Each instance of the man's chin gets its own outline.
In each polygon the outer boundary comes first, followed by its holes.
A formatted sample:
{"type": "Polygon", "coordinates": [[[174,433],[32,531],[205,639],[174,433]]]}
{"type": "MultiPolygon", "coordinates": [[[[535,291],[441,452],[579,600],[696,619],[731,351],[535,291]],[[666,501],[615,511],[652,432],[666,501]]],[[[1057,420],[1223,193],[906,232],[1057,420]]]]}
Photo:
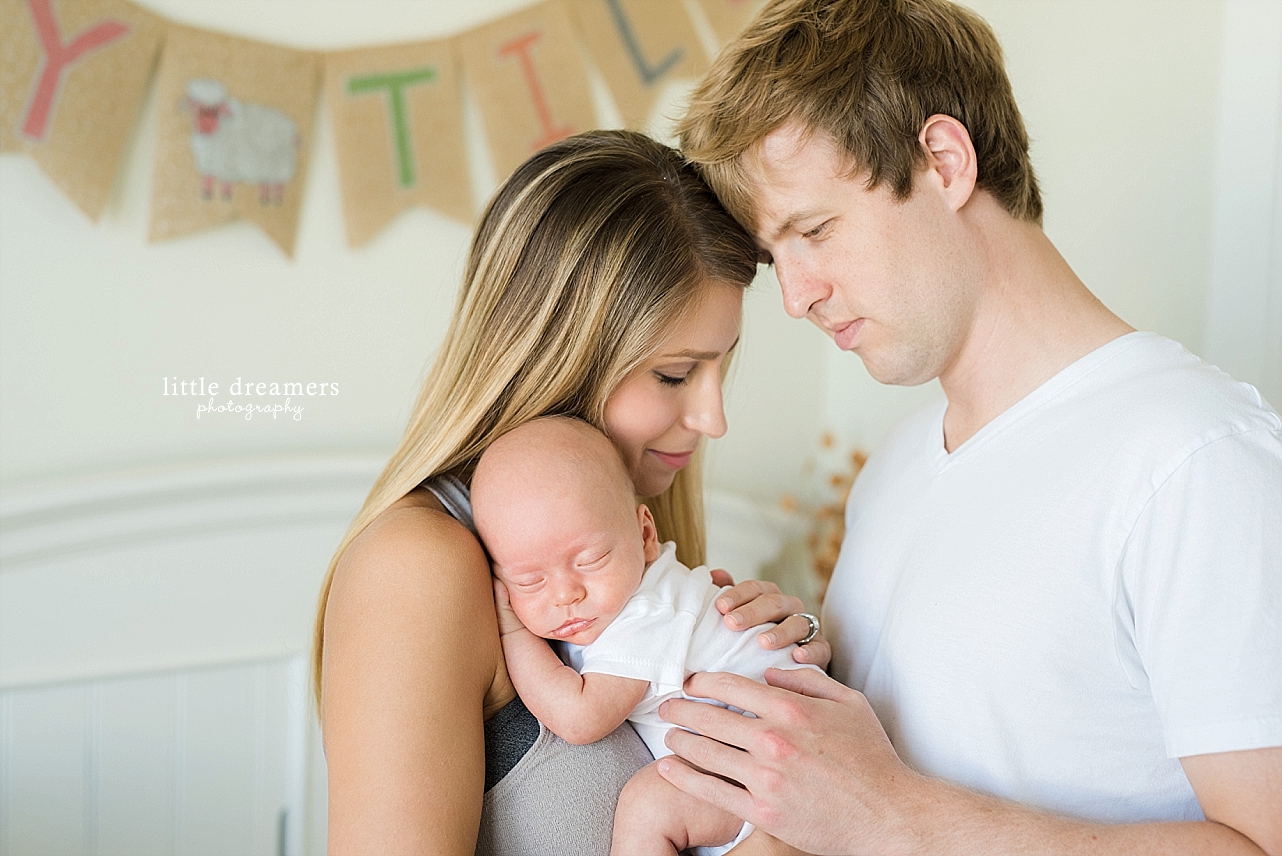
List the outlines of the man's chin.
{"type": "Polygon", "coordinates": [[[874,359],[870,360],[867,356],[859,354],[869,375],[877,382],[886,385],[913,387],[929,382],[936,377],[938,373],[932,373],[929,369],[918,366],[907,367],[899,364],[888,364],[874,359]]]}

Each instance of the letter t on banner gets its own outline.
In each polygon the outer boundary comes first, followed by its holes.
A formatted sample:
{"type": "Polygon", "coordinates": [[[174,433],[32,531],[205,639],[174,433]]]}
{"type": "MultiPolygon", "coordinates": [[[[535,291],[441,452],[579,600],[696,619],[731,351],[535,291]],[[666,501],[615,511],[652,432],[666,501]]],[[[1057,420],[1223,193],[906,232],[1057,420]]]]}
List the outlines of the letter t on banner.
{"type": "Polygon", "coordinates": [[[536,150],[565,137],[597,126],[587,73],[579,54],[568,12],[559,0],[553,0],[505,17],[459,37],[464,69],[477,98],[500,180],[504,179],[536,150]]]}
{"type": "Polygon", "coordinates": [[[454,51],[449,41],[425,42],[331,53],[325,57],[326,97],[333,119],[348,241],[352,247],[364,245],[401,212],[413,206],[426,206],[467,224],[472,220],[473,206],[465,152],[462,101],[454,51]]]}
{"type": "Polygon", "coordinates": [[[437,74],[434,68],[428,67],[401,72],[355,76],[348,78],[347,93],[354,95],[383,91],[388,95],[393,134],[396,144],[399,184],[407,188],[415,185],[415,176],[410,143],[404,91],[406,87],[431,81],[437,74]]]}
{"type": "Polygon", "coordinates": [[[681,0],[572,0],[580,31],[611,91],[627,126],[636,129],[645,128],[668,83],[675,80],[697,78],[707,67],[706,54],[681,0]]]}

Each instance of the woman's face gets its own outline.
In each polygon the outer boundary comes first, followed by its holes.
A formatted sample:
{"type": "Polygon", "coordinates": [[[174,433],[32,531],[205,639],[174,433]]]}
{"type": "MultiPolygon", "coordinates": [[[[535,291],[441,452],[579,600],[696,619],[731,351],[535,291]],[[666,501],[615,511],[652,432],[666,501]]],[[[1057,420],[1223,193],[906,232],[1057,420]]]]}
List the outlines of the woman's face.
{"type": "Polygon", "coordinates": [[[726,432],[721,385],[722,365],[739,339],[743,289],[711,281],[692,312],[684,316],[656,348],[655,353],[622,382],[609,397],[604,413],[605,429],[622,454],[639,496],[656,496],[670,487],[678,470],[687,465],[702,435],[718,439],[726,432]]]}

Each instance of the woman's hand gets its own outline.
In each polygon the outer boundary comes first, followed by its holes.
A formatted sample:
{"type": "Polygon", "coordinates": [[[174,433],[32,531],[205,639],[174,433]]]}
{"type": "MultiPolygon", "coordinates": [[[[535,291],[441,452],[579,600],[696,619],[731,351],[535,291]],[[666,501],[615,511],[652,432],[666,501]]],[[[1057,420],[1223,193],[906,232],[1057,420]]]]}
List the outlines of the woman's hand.
{"type": "MultiPolygon", "coordinates": [[[[767,622],[775,622],[779,626],[759,635],[758,640],[762,647],[770,650],[779,649],[804,640],[811,630],[810,622],[800,614],[805,612],[805,605],[799,598],[783,594],[775,583],[767,581],[751,580],[735,585],[732,577],[724,570],[714,568],[711,572],[714,585],[731,587],[717,598],[716,607],[723,614],[726,626],[731,630],[740,631],[767,622]]],[[[821,633],[815,635],[811,641],[796,648],[792,658],[799,663],[816,665],[826,670],[831,657],[831,648],[821,633]]]]}

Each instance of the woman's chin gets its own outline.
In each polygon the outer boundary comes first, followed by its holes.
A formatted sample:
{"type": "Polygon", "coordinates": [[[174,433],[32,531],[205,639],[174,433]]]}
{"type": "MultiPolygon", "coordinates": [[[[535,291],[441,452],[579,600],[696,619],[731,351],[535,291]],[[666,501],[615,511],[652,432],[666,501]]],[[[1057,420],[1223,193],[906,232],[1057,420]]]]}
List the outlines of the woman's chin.
{"type": "Polygon", "coordinates": [[[643,474],[634,478],[634,487],[638,496],[649,498],[657,496],[668,490],[674,482],[676,471],[666,471],[664,472],[652,472],[643,474]]]}

